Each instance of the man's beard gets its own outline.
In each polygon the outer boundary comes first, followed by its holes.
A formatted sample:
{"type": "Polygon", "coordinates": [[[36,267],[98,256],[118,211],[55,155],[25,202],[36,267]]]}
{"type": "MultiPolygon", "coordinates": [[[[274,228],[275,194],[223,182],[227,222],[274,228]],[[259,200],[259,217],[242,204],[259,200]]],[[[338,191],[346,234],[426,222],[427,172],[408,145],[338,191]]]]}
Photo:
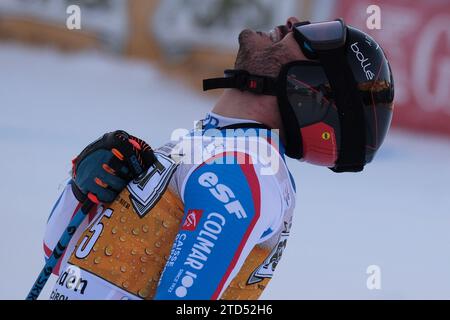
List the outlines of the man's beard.
{"type": "Polygon", "coordinates": [[[239,49],[235,63],[235,69],[245,70],[252,74],[273,77],[277,77],[283,64],[284,64],[290,61],[283,44],[277,43],[260,50],[256,49],[249,40],[250,36],[252,35],[252,31],[248,30],[243,30],[239,36],[239,49]]]}

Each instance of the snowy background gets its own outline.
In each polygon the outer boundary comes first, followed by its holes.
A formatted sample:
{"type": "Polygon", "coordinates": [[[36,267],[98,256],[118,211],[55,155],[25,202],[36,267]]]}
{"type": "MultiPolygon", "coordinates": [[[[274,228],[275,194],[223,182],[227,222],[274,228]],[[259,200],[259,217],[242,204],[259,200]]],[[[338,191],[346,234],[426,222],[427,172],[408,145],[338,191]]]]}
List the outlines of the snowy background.
{"type": "Polygon", "coordinates": [[[65,0],[0,0],[0,13],[6,13],[10,15],[16,15],[29,18],[33,17],[42,19],[47,22],[51,22],[65,24],[67,17],[66,11],[69,4],[78,4],[82,3],[89,4],[88,6],[83,6],[82,17],[83,15],[83,27],[89,30],[94,31],[101,32],[104,37],[114,38],[117,41],[125,36],[127,32],[127,26],[126,1],[120,0],[77,0],[71,1],[65,0]]]}
{"type": "MultiPolygon", "coordinates": [[[[93,52],[64,55],[51,49],[38,49],[3,42],[0,46],[0,176],[2,180],[0,191],[2,232],[0,246],[1,267],[0,299],[24,299],[43,265],[42,238],[48,215],[70,168],[70,162],[86,145],[106,131],[124,129],[158,146],[167,140],[174,128],[189,128],[213,106],[214,100],[201,94],[193,91],[159,73],[155,67],[149,64],[125,61],[116,57],[93,52]]],[[[297,182],[298,195],[296,213],[289,243],[272,281],[262,297],[270,299],[450,299],[450,182],[450,139],[416,135],[392,129],[376,161],[361,174],[334,174],[326,169],[289,161],[289,165],[297,182]],[[377,264],[381,269],[381,290],[368,290],[366,268],[377,264]]]]}

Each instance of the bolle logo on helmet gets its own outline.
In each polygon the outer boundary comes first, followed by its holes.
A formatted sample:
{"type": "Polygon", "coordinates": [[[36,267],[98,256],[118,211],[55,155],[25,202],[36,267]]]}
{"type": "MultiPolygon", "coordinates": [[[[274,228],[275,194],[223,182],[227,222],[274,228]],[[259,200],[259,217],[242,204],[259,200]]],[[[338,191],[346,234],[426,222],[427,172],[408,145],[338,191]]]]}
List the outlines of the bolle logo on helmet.
{"type": "Polygon", "coordinates": [[[362,69],[366,76],[367,80],[373,80],[373,79],[375,75],[369,68],[371,64],[368,60],[360,50],[358,46],[358,42],[355,42],[350,46],[351,50],[355,53],[356,57],[360,63],[362,69]]]}

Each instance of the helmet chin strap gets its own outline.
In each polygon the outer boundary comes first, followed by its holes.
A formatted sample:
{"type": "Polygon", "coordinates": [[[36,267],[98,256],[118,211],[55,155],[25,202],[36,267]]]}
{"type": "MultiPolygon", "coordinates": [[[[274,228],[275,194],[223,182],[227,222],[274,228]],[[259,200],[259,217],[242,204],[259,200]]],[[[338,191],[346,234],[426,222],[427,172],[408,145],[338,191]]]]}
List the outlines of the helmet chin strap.
{"type": "Polygon", "coordinates": [[[257,94],[262,95],[277,96],[278,87],[276,78],[256,75],[251,74],[244,70],[225,70],[225,77],[221,78],[217,78],[207,79],[203,81],[203,90],[206,91],[215,89],[230,88],[237,89],[242,91],[246,91],[257,94]]]}

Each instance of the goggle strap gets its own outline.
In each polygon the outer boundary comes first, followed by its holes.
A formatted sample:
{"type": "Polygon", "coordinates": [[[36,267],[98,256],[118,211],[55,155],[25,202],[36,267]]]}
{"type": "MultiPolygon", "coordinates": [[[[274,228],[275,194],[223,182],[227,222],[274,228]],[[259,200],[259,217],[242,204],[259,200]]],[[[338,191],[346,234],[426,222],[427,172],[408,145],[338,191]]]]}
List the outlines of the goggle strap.
{"type": "Polygon", "coordinates": [[[258,94],[266,95],[277,96],[277,82],[276,78],[269,77],[256,75],[253,75],[243,70],[226,70],[225,73],[226,77],[222,78],[215,78],[203,80],[203,90],[206,91],[215,89],[230,88],[238,89],[242,91],[246,91],[258,94]]]}

